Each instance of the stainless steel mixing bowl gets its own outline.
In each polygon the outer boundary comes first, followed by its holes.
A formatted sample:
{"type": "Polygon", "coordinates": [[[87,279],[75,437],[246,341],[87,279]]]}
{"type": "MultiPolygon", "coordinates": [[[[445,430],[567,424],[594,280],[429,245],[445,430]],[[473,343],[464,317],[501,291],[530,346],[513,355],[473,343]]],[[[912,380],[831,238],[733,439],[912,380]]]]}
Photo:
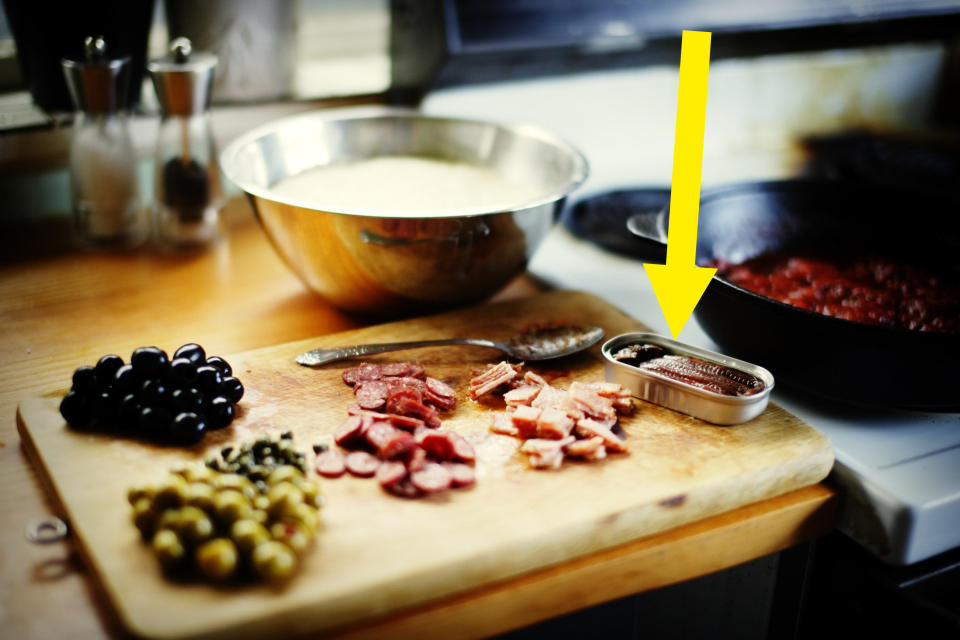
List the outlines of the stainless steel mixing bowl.
{"type": "Polygon", "coordinates": [[[365,114],[318,111],[277,121],[251,131],[226,147],[220,160],[225,175],[247,193],[258,218],[278,253],[309,287],[342,309],[381,315],[395,315],[463,304],[488,298],[525,269],[530,256],[548,232],[566,196],[586,179],[588,165],[580,153],[557,137],[537,127],[427,116],[412,111],[387,109],[365,114]],[[467,208],[419,217],[414,213],[325,207],[323,201],[305,202],[277,195],[270,190],[279,181],[319,166],[397,155],[431,158],[491,168],[512,180],[528,182],[537,187],[537,197],[499,209],[467,208]]]}

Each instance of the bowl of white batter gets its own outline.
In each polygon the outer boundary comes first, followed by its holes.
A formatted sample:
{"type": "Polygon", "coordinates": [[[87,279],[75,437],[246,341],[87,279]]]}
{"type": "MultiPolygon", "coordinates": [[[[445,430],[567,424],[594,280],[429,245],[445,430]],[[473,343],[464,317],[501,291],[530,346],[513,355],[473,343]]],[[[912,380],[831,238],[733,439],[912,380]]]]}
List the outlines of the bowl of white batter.
{"type": "Polygon", "coordinates": [[[528,260],[551,227],[566,197],[587,178],[587,162],[576,149],[546,130],[532,125],[514,125],[425,115],[409,110],[380,109],[366,112],[317,111],[272,122],[243,135],[224,150],[220,160],[225,175],[247,193],[262,226],[280,256],[307,285],[337,307],[350,311],[380,315],[398,315],[462,305],[488,298],[525,270],[528,260]]]}

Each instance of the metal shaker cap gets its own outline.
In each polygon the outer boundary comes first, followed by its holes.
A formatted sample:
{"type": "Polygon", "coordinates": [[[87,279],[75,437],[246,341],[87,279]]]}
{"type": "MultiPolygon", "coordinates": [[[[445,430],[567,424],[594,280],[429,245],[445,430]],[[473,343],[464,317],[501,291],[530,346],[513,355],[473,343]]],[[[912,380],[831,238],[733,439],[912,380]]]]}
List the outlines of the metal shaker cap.
{"type": "Polygon", "coordinates": [[[85,59],[81,61],[66,59],[61,60],[64,73],[70,94],[77,109],[90,113],[109,113],[117,110],[125,101],[130,75],[130,56],[108,60],[106,44],[102,36],[91,37],[85,39],[85,59]]]}
{"type": "Polygon", "coordinates": [[[176,38],[171,42],[168,54],[162,58],[151,61],[147,66],[157,93],[161,108],[166,115],[186,116],[201,113],[207,109],[210,101],[214,70],[218,60],[214,54],[203,52],[193,52],[190,40],[186,38],[176,38]]]}

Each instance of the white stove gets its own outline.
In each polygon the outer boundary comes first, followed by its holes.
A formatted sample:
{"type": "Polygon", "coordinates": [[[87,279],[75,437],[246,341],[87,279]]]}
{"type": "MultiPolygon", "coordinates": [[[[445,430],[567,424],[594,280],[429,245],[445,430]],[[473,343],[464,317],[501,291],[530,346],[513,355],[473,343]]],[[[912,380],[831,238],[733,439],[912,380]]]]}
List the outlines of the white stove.
{"type": "MultiPolygon", "coordinates": [[[[711,65],[703,171],[703,187],[737,181],[779,179],[794,175],[802,159],[792,141],[800,134],[839,128],[861,122],[902,127],[919,126],[933,90],[943,51],[939,45],[920,45],[722,61],[711,65]]],[[[831,437],[837,455],[831,481],[841,490],[839,528],[889,564],[911,564],[960,546],[960,415],[861,409],[827,403],[776,389],[772,399],[831,437]]],[[[421,106],[427,113],[515,122],[535,122],[564,136],[584,153],[591,167],[590,180],[570,199],[574,200],[616,189],[670,185],[676,99],[676,68],[650,67],[445,89],[429,94],[421,106]]],[[[654,330],[670,335],[641,263],[607,252],[557,226],[531,261],[530,272],[555,287],[589,291],[609,301],[654,330]]],[[[679,338],[691,344],[717,349],[692,317],[679,338]]]]}

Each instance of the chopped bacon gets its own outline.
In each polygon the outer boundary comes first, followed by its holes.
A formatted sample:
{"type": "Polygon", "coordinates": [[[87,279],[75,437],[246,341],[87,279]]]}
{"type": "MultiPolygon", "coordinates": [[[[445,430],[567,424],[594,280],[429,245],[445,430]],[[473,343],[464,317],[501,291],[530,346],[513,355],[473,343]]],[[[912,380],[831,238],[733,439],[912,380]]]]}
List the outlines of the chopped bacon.
{"type": "Polygon", "coordinates": [[[574,422],[564,411],[551,407],[542,409],[537,420],[537,437],[559,440],[568,437],[574,425],[574,422]]]}
{"type": "Polygon", "coordinates": [[[510,414],[503,412],[498,412],[493,415],[490,430],[503,435],[515,436],[519,436],[519,431],[512,421],[510,414]]]}
{"type": "Polygon", "coordinates": [[[528,439],[520,446],[520,451],[525,453],[541,455],[549,454],[557,450],[561,450],[566,446],[577,441],[573,436],[569,436],[560,440],[544,439],[536,438],[528,439]]]}
{"type": "Polygon", "coordinates": [[[567,391],[554,387],[548,385],[542,388],[541,392],[533,402],[532,406],[540,408],[553,408],[561,410],[575,420],[583,416],[583,412],[578,407],[567,391]]]}
{"type": "Polygon", "coordinates": [[[592,460],[598,457],[605,457],[605,449],[603,437],[595,436],[590,438],[577,440],[564,446],[564,450],[567,455],[575,457],[580,457],[592,460]]]}
{"type": "Polygon", "coordinates": [[[511,390],[504,394],[503,398],[507,406],[515,407],[521,405],[531,405],[541,390],[541,386],[525,384],[511,390]]]}
{"type": "Polygon", "coordinates": [[[501,362],[493,366],[471,379],[470,384],[470,389],[471,397],[476,399],[492,392],[502,385],[511,382],[517,375],[517,369],[505,361],[501,362]]]}
{"type": "Polygon", "coordinates": [[[626,452],[628,449],[626,443],[612,432],[609,428],[598,422],[589,418],[585,418],[576,422],[575,432],[585,438],[601,437],[607,450],[614,452],[626,452]]]}
{"type": "Polygon", "coordinates": [[[630,391],[624,388],[620,385],[616,383],[605,381],[599,381],[586,385],[603,397],[612,398],[628,398],[631,396],[630,391]]]}
{"type": "Polygon", "coordinates": [[[528,384],[530,384],[541,387],[545,387],[550,386],[548,382],[544,378],[532,371],[527,371],[524,375],[524,381],[528,384]]]}
{"type": "Polygon", "coordinates": [[[571,384],[569,392],[570,396],[579,408],[588,416],[594,418],[606,419],[611,418],[616,419],[616,412],[611,399],[602,396],[589,386],[576,381],[571,384]]]}
{"type": "Polygon", "coordinates": [[[564,459],[564,454],[562,449],[557,449],[544,454],[536,453],[529,455],[527,460],[531,467],[535,469],[557,469],[561,467],[564,459]]]}
{"type": "Polygon", "coordinates": [[[536,436],[537,432],[537,422],[541,413],[541,409],[524,405],[520,405],[512,414],[511,418],[514,425],[518,430],[520,437],[527,438],[536,436]]]}

